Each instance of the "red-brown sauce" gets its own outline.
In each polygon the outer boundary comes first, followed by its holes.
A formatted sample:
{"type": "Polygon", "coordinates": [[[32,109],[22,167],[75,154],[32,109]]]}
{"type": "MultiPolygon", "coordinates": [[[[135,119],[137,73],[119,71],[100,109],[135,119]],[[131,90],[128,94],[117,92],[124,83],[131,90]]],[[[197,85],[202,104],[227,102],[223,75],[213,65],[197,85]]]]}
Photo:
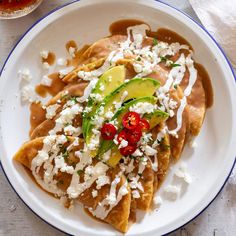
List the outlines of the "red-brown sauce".
{"type": "Polygon", "coordinates": [[[109,30],[112,36],[113,35],[118,35],[118,34],[122,35],[126,35],[127,33],[127,28],[131,26],[139,25],[144,24],[148,25],[150,29],[150,26],[146,23],[140,20],[132,19],[127,19],[125,20],[120,20],[115,22],[110,25],[109,30]]]}
{"type": "Polygon", "coordinates": [[[214,97],[213,90],[210,78],[206,70],[203,65],[199,64],[200,63],[195,63],[194,65],[197,70],[199,74],[202,79],[203,86],[205,91],[206,101],[206,107],[208,108],[212,106],[213,105],[214,97]]]}
{"type": "Polygon", "coordinates": [[[46,59],[42,58],[42,62],[46,62],[50,65],[53,65],[55,62],[56,56],[53,52],[49,52],[48,55],[48,57],[46,59]]]}
{"type": "Polygon", "coordinates": [[[66,85],[67,84],[63,82],[61,78],[60,78],[58,73],[54,73],[48,76],[50,77],[48,78],[52,79],[52,83],[50,87],[42,85],[41,84],[36,86],[35,90],[39,96],[40,95],[42,97],[46,97],[47,93],[48,93],[53,96],[54,96],[62,90],[66,85]]]}
{"type": "Polygon", "coordinates": [[[68,52],[69,54],[69,49],[70,47],[75,48],[75,53],[78,49],[76,42],[73,40],[71,40],[67,42],[66,45],[66,49],[68,52]]]}
{"type": "Polygon", "coordinates": [[[41,123],[46,119],[46,113],[44,109],[42,107],[41,103],[37,103],[33,102],[32,104],[31,102],[30,109],[30,124],[31,126],[30,131],[30,135],[32,131],[41,123]]]}
{"type": "Polygon", "coordinates": [[[8,0],[0,0],[0,10],[1,10],[13,11],[23,9],[28,6],[36,2],[36,0],[10,0],[12,1],[8,0]]]}

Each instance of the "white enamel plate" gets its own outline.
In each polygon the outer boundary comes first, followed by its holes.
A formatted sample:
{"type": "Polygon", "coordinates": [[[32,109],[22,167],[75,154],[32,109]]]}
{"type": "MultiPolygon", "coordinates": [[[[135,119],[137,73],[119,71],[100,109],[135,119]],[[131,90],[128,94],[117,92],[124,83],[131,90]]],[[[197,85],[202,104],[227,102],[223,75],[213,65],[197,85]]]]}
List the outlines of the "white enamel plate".
{"type": "Polygon", "coordinates": [[[152,28],[167,27],[177,32],[189,41],[195,50],[195,60],[204,65],[210,75],[214,91],[214,105],[207,112],[202,130],[196,141],[198,145],[194,150],[186,147],[180,161],[173,167],[160,190],[160,195],[165,186],[173,181],[172,170],[178,167],[183,159],[187,164],[189,172],[193,178],[193,182],[185,188],[176,201],[165,200],[159,210],[139,217],[138,222],[131,227],[127,235],[161,235],[172,231],[186,223],[199,214],[215,197],[219,192],[227,179],[234,164],[235,159],[236,127],[236,88],[233,73],[226,58],[211,36],[192,20],[182,13],[160,2],[140,0],[102,0],[98,1],[87,0],[73,2],[51,13],[35,24],[23,37],[10,54],[1,73],[0,86],[1,111],[0,116],[0,152],[3,169],[12,186],[23,201],[39,216],[44,220],[64,232],[75,235],[117,235],[116,231],[109,226],[98,222],[87,216],[78,204],[73,212],[63,208],[56,199],[51,197],[35,185],[22,166],[12,161],[12,157],[24,141],[28,140],[29,120],[29,108],[21,104],[19,93],[20,84],[16,74],[18,70],[25,67],[30,68],[33,75],[33,83],[39,83],[42,71],[39,58],[39,53],[43,48],[55,52],[57,56],[66,56],[65,44],[68,40],[75,39],[80,46],[87,43],[91,43],[108,34],[109,25],[116,20],[127,18],[140,19],[150,24],[152,28]]]}

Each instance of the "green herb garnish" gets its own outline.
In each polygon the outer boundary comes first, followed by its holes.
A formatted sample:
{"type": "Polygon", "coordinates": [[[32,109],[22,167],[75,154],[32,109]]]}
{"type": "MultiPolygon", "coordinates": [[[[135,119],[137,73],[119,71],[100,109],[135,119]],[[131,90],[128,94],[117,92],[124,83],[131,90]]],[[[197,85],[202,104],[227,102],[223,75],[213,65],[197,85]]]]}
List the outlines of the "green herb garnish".
{"type": "Polygon", "coordinates": [[[70,96],[69,94],[65,94],[61,96],[61,100],[67,100],[71,97],[70,96]]]}
{"type": "Polygon", "coordinates": [[[169,65],[173,68],[175,67],[182,66],[180,64],[172,63],[169,65]]]}
{"type": "Polygon", "coordinates": [[[141,157],[140,160],[141,162],[144,161],[144,157],[141,157]]]}
{"type": "Polygon", "coordinates": [[[160,57],[162,62],[166,62],[167,60],[167,58],[162,56],[160,57]]]}
{"type": "Polygon", "coordinates": [[[79,175],[83,173],[83,170],[78,170],[77,173],[79,175]]]}
{"type": "Polygon", "coordinates": [[[77,97],[71,97],[70,100],[75,102],[75,103],[79,102],[77,100],[77,97]]]}
{"type": "Polygon", "coordinates": [[[158,40],[155,38],[153,38],[153,44],[155,47],[158,43],[158,40]]]}
{"type": "Polygon", "coordinates": [[[161,148],[164,150],[169,150],[170,149],[170,145],[168,145],[161,143],[161,148]]]}
{"type": "Polygon", "coordinates": [[[63,158],[66,159],[68,158],[69,154],[70,153],[66,150],[62,155],[63,158]]]}

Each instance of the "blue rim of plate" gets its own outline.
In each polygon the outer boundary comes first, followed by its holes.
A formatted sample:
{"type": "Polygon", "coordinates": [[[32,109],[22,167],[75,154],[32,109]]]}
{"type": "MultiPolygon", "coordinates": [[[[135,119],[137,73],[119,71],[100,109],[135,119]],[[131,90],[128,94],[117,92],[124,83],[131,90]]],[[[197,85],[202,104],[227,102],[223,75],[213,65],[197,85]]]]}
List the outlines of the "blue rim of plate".
{"type": "MultiPolygon", "coordinates": [[[[181,13],[190,20],[203,30],[211,39],[222,53],[226,61],[230,68],[232,73],[235,80],[236,82],[236,76],[234,72],[233,68],[230,62],[225,53],[221,47],[211,34],[209,33],[205,27],[196,21],[186,13],[179,9],[166,3],[159,0],[155,0],[155,1],[160,3],[181,13]]],[[[20,38],[16,43],[10,52],[5,61],[0,71],[0,78],[1,76],[6,64],[8,61],[11,55],[17,46],[30,30],[36,25],[50,15],[59,10],[67,6],[75,3],[81,1],[79,0],[74,0],[74,1],[64,4],[63,5],[56,8],[49,12],[38,20],[28,28],[28,29],[20,38]]],[[[236,157],[235,160],[229,173],[218,193],[215,196],[199,213],[187,222],[173,230],[163,235],[167,235],[183,227],[192,221],[205,211],[217,197],[220,193],[224,187],[232,172],[236,163],[236,157]]],[[[37,216],[43,221],[54,228],[65,234],[69,235],[71,235],[60,229],[48,222],[40,216],[28,206],[26,202],[22,199],[14,188],[9,179],[5,171],[1,162],[0,160],[0,165],[7,180],[12,188],[16,194],[27,207],[37,216]]]]}

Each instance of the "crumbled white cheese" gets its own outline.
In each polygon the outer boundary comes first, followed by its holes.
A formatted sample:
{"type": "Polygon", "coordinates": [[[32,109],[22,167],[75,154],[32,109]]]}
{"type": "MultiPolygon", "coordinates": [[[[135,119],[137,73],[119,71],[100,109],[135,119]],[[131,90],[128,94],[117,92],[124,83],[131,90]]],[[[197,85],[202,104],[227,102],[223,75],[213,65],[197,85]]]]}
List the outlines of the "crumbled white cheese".
{"type": "Polygon", "coordinates": [[[152,134],[150,133],[144,133],[143,131],[141,139],[141,145],[143,146],[147,145],[151,140],[152,142],[152,134]]]}
{"type": "Polygon", "coordinates": [[[110,120],[114,115],[114,113],[110,111],[109,111],[105,113],[105,118],[110,120]]]}
{"type": "Polygon", "coordinates": [[[98,102],[101,102],[103,100],[103,96],[97,93],[91,93],[90,96],[92,99],[98,102]]]}
{"type": "Polygon", "coordinates": [[[46,161],[47,159],[48,161],[49,156],[47,152],[44,150],[40,150],[39,152],[38,150],[38,155],[40,159],[40,163],[41,161],[42,163],[46,161]]]}
{"type": "Polygon", "coordinates": [[[97,197],[98,193],[98,191],[93,189],[92,192],[92,196],[93,198],[97,197]]]}
{"type": "Polygon", "coordinates": [[[92,118],[92,124],[93,124],[97,127],[101,127],[104,121],[104,117],[103,117],[96,115],[92,118]]]}
{"type": "Polygon", "coordinates": [[[23,83],[23,81],[26,82],[30,82],[32,78],[31,74],[29,69],[25,68],[23,69],[18,71],[18,77],[23,83]]]}
{"type": "Polygon", "coordinates": [[[157,147],[166,134],[167,130],[167,126],[164,126],[157,135],[156,139],[153,144],[152,147],[155,148],[157,147]]]}
{"type": "Polygon", "coordinates": [[[135,63],[134,62],[133,67],[136,73],[141,73],[143,70],[143,66],[141,64],[135,63]]]}
{"type": "Polygon", "coordinates": [[[128,146],[128,141],[127,141],[123,139],[122,139],[118,148],[119,149],[123,148],[128,146]]]}
{"type": "Polygon", "coordinates": [[[93,128],[92,131],[92,133],[96,135],[100,135],[102,133],[100,131],[95,128],[93,128]]]}
{"type": "Polygon", "coordinates": [[[149,114],[153,112],[153,111],[157,109],[157,106],[147,102],[140,102],[130,107],[129,110],[135,112],[140,113],[138,114],[142,115],[146,113],[149,114]]]}
{"type": "Polygon", "coordinates": [[[47,59],[49,54],[49,51],[43,50],[40,52],[40,56],[44,59],[47,59]]]}
{"type": "Polygon", "coordinates": [[[66,108],[61,111],[59,116],[56,120],[56,124],[53,129],[49,131],[50,136],[51,135],[56,134],[59,132],[61,132],[66,124],[71,124],[76,115],[77,115],[83,111],[83,107],[78,104],[74,104],[73,106],[69,107],[66,108]]]}
{"type": "Polygon", "coordinates": [[[189,146],[189,147],[194,149],[195,148],[198,146],[195,140],[193,138],[191,141],[190,139],[189,146]]]}
{"type": "Polygon", "coordinates": [[[50,105],[46,107],[46,118],[48,119],[52,119],[56,114],[57,109],[61,106],[57,104],[53,104],[55,105],[50,105]]]}
{"type": "Polygon", "coordinates": [[[119,143],[117,139],[118,138],[118,134],[117,136],[116,134],[113,140],[113,141],[115,144],[116,145],[120,144],[119,143]]]}
{"type": "Polygon", "coordinates": [[[155,156],[153,155],[157,154],[157,150],[153,148],[148,145],[144,145],[146,146],[142,146],[142,150],[144,151],[147,156],[155,156]]]}
{"type": "Polygon", "coordinates": [[[87,146],[88,150],[92,151],[95,150],[96,150],[100,143],[100,135],[93,135],[88,145],[87,146]]]}
{"type": "Polygon", "coordinates": [[[128,91],[124,91],[122,95],[121,96],[120,102],[113,102],[114,106],[116,111],[120,108],[122,104],[128,95],[128,91]]]}
{"type": "Polygon", "coordinates": [[[125,170],[124,168],[126,174],[127,173],[131,173],[135,168],[134,163],[134,159],[131,159],[129,163],[128,162],[128,166],[126,162],[126,165],[124,162],[125,170]]]}
{"type": "Polygon", "coordinates": [[[55,159],[55,166],[58,170],[59,168],[61,172],[65,172],[69,174],[73,174],[74,172],[74,168],[72,166],[68,166],[63,157],[61,156],[57,157],[55,159]]]}
{"type": "MultiPolygon", "coordinates": [[[[78,102],[85,102],[88,98],[89,97],[92,90],[95,86],[97,84],[98,78],[94,78],[96,79],[91,80],[87,87],[85,88],[83,96],[78,98],[77,99],[78,102]]],[[[87,107],[86,106],[87,110],[90,109],[92,110],[92,107],[87,107]]]]}
{"type": "Polygon", "coordinates": [[[180,193],[180,187],[173,185],[169,185],[165,187],[164,190],[165,196],[169,199],[174,201],[175,200],[176,200],[180,193]]]}
{"type": "Polygon", "coordinates": [[[143,186],[142,186],[141,182],[137,181],[139,180],[139,176],[134,176],[128,179],[130,179],[129,185],[130,183],[130,188],[133,189],[138,189],[143,192],[144,190],[143,186]]]}
{"type": "Polygon", "coordinates": [[[110,159],[111,153],[111,149],[108,150],[108,151],[103,154],[102,158],[104,161],[108,161],[110,159]]]}
{"type": "Polygon", "coordinates": [[[110,178],[109,177],[105,175],[98,176],[98,179],[96,181],[96,185],[97,183],[96,189],[101,189],[101,187],[105,185],[110,183],[110,178]]]}
{"type": "Polygon", "coordinates": [[[127,189],[126,185],[124,185],[120,187],[119,192],[120,195],[123,196],[129,193],[128,189],[127,189]]]}
{"type": "Polygon", "coordinates": [[[43,77],[40,83],[42,85],[49,87],[52,85],[52,79],[51,79],[47,76],[46,75],[44,76],[43,77]]]}
{"type": "Polygon", "coordinates": [[[69,53],[72,58],[76,57],[75,56],[76,48],[74,47],[69,47],[69,53]]]}
{"type": "Polygon", "coordinates": [[[138,147],[133,154],[132,155],[132,156],[137,157],[143,156],[143,151],[142,153],[138,147]]]}
{"type": "Polygon", "coordinates": [[[59,70],[59,77],[62,78],[64,77],[72,71],[73,71],[74,67],[72,66],[68,67],[67,67],[64,69],[59,70]]]}
{"type": "Polygon", "coordinates": [[[71,107],[67,107],[67,108],[62,110],[60,114],[60,117],[55,121],[62,124],[72,123],[70,122],[74,119],[75,115],[76,115],[82,112],[83,111],[83,107],[78,104],[76,104],[71,107]]]}
{"type": "Polygon", "coordinates": [[[175,101],[171,98],[169,101],[169,107],[170,109],[174,109],[177,108],[177,104],[178,105],[176,101],[175,101]]]}
{"type": "Polygon", "coordinates": [[[65,134],[69,136],[75,136],[75,137],[79,136],[82,132],[82,131],[81,127],[74,127],[71,125],[69,125],[65,127],[64,130],[65,134]]]}
{"type": "Polygon", "coordinates": [[[67,142],[67,139],[65,135],[60,135],[55,137],[58,139],[56,140],[58,144],[63,144],[67,142]]]}
{"type": "Polygon", "coordinates": [[[168,112],[170,117],[173,117],[175,114],[173,110],[169,110],[169,112],[168,112]]]}
{"type": "Polygon", "coordinates": [[[185,163],[181,163],[180,167],[175,171],[174,175],[178,177],[179,178],[183,179],[187,184],[190,184],[192,182],[192,178],[188,172],[187,171],[187,165],[185,163]]]}
{"type": "Polygon", "coordinates": [[[84,80],[91,81],[95,78],[97,77],[95,76],[94,76],[92,72],[79,71],[77,74],[78,77],[84,80]]]}
{"type": "Polygon", "coordinates": [[[84,113],[88,113],[92,111],[92,107],[87,107],[89,106],[85,107],[84,112],[84,113]]]}
{"type": "Polygon", "coordinates": [[[21,98],[22,102],[33,102],[38,100],[38,96],[36,94],[33,86],[29,85],[25,86],[21,89],[21,98]]]}
{"type": "Polygon", "coordinates": [[[153,198],[153,202],[154,208],[158,208],[162,205],[163,201],[161,197],[160,196],[156,196],[153,198]]]}
{"type": "Polygon", "coordinates": [[[51,67],[50,66],[48,62],[43,62],[43,69],[47,70],[51,67]]]}
{"type": "Polygon", "coordinates": [[[137,198],[135,199],[140,198],[140,194],[138,190],[133,190],[132,193],[133,198],[137,198]]]}
{"type": "Polygon", "coordinates": [[[57,61],[57,65],[62,66],[67,66],[67,62],[68,64],[67,59],[62,58],[58,58],[57,61]]]}
{"type": "Polygon", "coordinates": [[[99,91],[104,91],[105,89],[105,88],[104,84],[101,84],[99,89],[101,90],[99,91]]]}

